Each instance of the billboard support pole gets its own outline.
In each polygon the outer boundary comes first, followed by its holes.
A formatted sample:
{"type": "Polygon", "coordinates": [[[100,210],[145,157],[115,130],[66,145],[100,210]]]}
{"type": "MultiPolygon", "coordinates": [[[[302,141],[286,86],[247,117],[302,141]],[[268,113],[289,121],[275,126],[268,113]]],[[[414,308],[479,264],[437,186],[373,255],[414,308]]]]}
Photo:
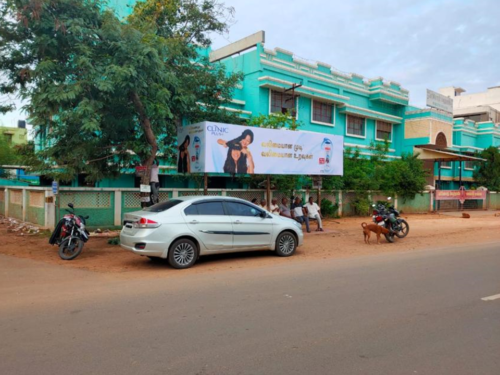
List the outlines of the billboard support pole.
{"type": "Polygon", "coordinates": [[[269,211],[270,211],[271,197],[271,178],[269,174],[267,176],[267,184],[266,190],[267,188],[266,194],[267,206],[269,211]]]}
{"type": "Polygon", "coordinates": [[[207,196],[208,194],[208,174],[206,173],[204,173],[204,196],[207,196]]]}

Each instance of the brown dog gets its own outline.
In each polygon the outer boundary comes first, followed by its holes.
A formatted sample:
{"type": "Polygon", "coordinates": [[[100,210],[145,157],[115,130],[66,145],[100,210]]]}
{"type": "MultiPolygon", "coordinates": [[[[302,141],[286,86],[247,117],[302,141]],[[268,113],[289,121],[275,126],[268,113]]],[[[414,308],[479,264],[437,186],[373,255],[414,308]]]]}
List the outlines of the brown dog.
{"type": "Polygon", "coordinates": [[[368,224],[364,222],[361,225],[363,229],[364,239],[365,243],[370,244],[370,240],[371,232],[372,232],[376,233],[377,237],[377,244],[380,244],[380,238],[381,234],[388,234],[389,230],[386,228],[376,224],[368,224]]]}

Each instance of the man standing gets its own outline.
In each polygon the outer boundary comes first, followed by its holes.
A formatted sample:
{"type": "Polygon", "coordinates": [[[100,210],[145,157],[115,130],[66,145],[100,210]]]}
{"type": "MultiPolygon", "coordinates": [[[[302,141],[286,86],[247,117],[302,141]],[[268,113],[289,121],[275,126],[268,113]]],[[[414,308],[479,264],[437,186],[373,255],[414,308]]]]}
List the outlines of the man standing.
{"type": "Polygon", "coordinates": [[[306,226],[307,233],[310,233],[309,220],[308,216],[307,215],[307,211],[304,207],[301,201],[301,197],[296,197],[291,211],[292,217],[294,219],[301,224],[305,222],[306,226]]]}
{"type": "Polygon", "coordinates": [[[159,181],[159,163],[157,159],[155,159],[152,166],[151,165],[150,179],[151,193],[150,191],[151,204],[154,204],[159,203],[159,190],[160,186],[159,181]]]}
{"type": "Polygon", "coordinates": [[[273,198],[271,202],[270,208],[270,212],[275,215],[280,215],[280,209],[277,203],[279,203],[278,202],[277,198],[273,198]]]}
{"type": "Polygon", "coordinates": [[[309,197],[309,200],[305,207],[307,210],[308,214],[308,218],[317,220],[317,223],[318,227],[317,227],[316,231],[323,231],[322,224],[322,218],[320,210],[320,207],[314,202],[313,197],[309,197]]]}
{"type": "Polygon", "coordinates": [[[292,218],[290,209],[288,206],[288,199],[286,198],[282,198],[282,202],[279,207],[280,213],[280,215],[288,218],[292,218]]]}

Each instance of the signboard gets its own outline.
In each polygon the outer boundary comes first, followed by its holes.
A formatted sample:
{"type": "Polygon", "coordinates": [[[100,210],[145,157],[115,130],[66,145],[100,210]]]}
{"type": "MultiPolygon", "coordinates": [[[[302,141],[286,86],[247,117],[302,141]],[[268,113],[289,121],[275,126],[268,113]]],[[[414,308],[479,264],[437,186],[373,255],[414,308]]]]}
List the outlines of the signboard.
{"type": "Polygon", "coordinates": [[[426,105],[430,107],[438,109],[449,113],[453,113],[453,99],[438,93],[431,90],[427,89],[427,94],[426,105]]]}
{"type": "Polygon", "coordinates": [[[59,186],[57,181],[53,181],[52,184],[52,192],[55,196],[56,195],[58,194],[58,190],[59,186]]]}
{"type": "Polygon", "coordinates": [[[435,200],[458,200],[462,202],[462,203],[466,200],[486,200],[486,190],[435,190],[435,200]]]}
{"type": "Polygon", "coordinates": [[[140,192],[143,193],[150,193],[151,191],[151,186],[149,185],[145,185],[141,184],[140,187],[140,192]]]}
{"type": "Polygon", "coordinates": [[[181,173],[218,173],[241,174],[343,175],[343,137],[330,134],[300,131],[280,130],[207,122],[182,127],[178,131],[178,148],[177,171],[181,173]]]}

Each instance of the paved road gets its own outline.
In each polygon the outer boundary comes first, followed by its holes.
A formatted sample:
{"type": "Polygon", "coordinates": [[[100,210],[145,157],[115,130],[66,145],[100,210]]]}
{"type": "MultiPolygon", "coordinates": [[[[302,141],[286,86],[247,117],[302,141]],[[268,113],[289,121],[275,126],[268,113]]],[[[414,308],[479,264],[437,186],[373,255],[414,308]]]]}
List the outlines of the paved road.
{"type": "Polygon", "coordinates": [[[0,257],[0,371],[1,375],[20,374],[170,374],[350,374],[391,375],[409,374],[498,375],[500,371],[500,299],[485,302],[480,298],[500,294],[500,250],[496,243],[473,248],[437,249],[412,253],[391,254],[318,262],[307,262],[276,267],[183,276],[182,271],[166,278],[129,280],[77,270],[71,270],[20,259],[0,257]]]}

